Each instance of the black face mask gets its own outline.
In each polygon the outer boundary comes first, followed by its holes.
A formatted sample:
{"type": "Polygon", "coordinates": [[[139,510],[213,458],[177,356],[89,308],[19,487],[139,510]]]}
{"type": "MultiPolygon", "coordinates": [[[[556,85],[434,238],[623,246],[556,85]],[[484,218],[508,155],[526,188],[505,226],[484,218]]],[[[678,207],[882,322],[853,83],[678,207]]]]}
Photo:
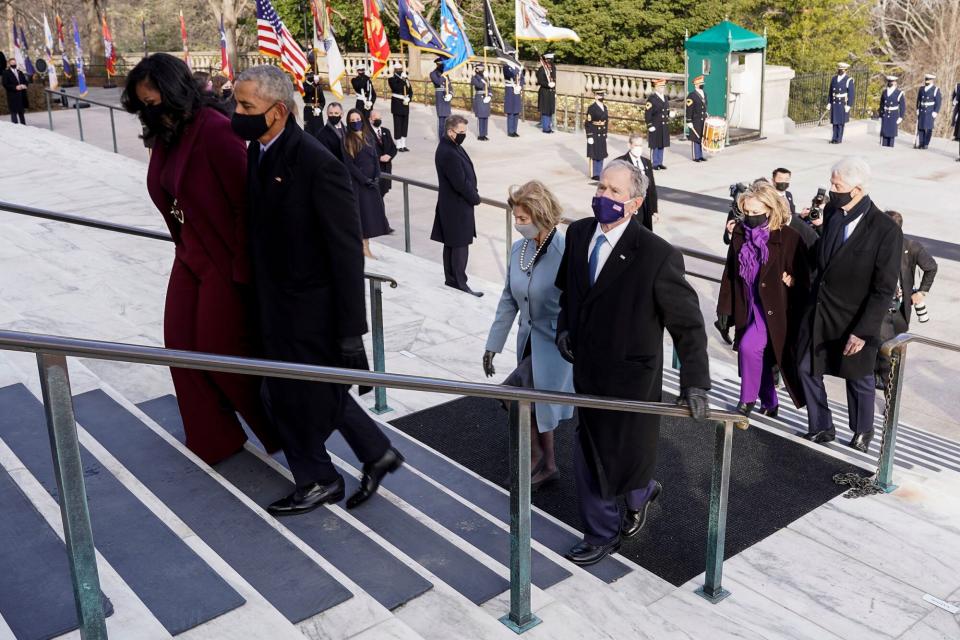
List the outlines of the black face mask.
{"type": "Polygon", "coordinates": [[[161,104],[145,105],[139,114],[142,122],[151,133],[158,134],[170,127],[164,121],[163,116],[167,114],[166,108],[161,104]]]}
{"type": "Polygon", "coordinates": [[[789,186],[789,182],[775,182],[774,185],[777,190],[783,192],[787,190],[789,186]]]}
{"type": "Polygon", "coordinates": [[[835,207],[842,208],[846,206],[851,202],[853,197],[851,192],[839,193],[841,192],[830,191],[830,201],[835,207]]]}
{"type": "Polygon", "coordinates": [[[231,120],[231,125],[234,132],[243,139],[248,141],[252,141],[256,140],[262,136],[269,130],[270,126],[267,122],[266,117],[268,110],[260,114],[246,114],[234,113],[231,120]]]}
{"type": "Polygon", "coordinates": [[[227,89],[222,91],[222,96],[224,100],[228,100],[231,98],[232,94],[232,90],[227,89]]]}
{"type": "Polygon", "coordinates": [[[704,89],[704,85],[702,84],[698,84],[700,85],[696,85],[696,88],[701,91],[704,89]]]}
{"type": "Polygon", "coordinates": [[[338,126],[341,120],[341,116],[339,115],[335,115],[337,116],[328,116],[328,120],[326,121],[332,126],[338,126]]]}
{"type": "Polygon", "coordinates": [[[372,121],[372,125],[377,128],[379,128],[382,124],[382,119],[376,119],[372,121]]]}
{"type": "Polygon", "coordinates": [[[894,86],[894,82],[892,81],[888,81],[887,84],[888,87],[892,87],[894,86]]]}
{"type": "Polygon", "coordinates": [[[455,136],[454,140],[457,145],[462,145],[466,137],[466,133],[457,133],[455,136]]]}
{"type": "Polygon", "coordinates": [[[744,225],[750,228],[754,228],[762,226],[767,220],[767,216],[762,214],[756,215],[745,215],[743,219],[744,225]]]}

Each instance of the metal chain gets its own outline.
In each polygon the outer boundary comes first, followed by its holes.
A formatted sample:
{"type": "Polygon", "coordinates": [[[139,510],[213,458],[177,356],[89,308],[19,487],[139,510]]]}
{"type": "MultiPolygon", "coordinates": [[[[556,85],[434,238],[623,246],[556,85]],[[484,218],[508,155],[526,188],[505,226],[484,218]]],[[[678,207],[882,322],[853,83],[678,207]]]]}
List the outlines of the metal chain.
{"type": "MultiPolygon", "coordinates": [[[[870,476],[864,476],[853,472],[834,475],[832,479],[838,485],[851,487],[843,496],[849,499],[886,493],[879,485],[876,480],[880,470],[878,460],[878,468],[876,473],[870,476]]],[[[887,426],[891,408],[891,401],[893,394],[893,385],[895,372],[899,364],[899,355],[897,351],[892,351],[890,358],[890,366],[884,390],[883,427],[881,434],[880,447],[881,455],[884,450],[884,446],[887,435],[887,426]]]]}

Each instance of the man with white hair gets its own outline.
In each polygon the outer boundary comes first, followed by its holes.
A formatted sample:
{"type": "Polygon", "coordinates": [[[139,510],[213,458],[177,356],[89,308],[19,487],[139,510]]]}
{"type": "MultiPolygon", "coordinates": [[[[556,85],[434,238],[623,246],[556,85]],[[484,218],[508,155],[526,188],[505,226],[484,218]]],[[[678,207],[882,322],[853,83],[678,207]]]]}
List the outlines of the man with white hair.
{"type": "Polygon", "coordinates": [[[864,159],[852,157],[838,161],[832,168],[830,199],[824,210],[822,235],[811,250],[816,262],[816,274],[804,319],[799,330],[798,353],[800,376],[808,412],[808,432],[804,437],[812,442],[823,443],[834,441],[836,434],[823,381],[824,374],[846,379],[849,426],[855,433],[848,445],[865,453],[873,437],[875,388],[873,373],[880,344],[881,326],[896,293],[903,239],[901,229],[873,203],[868,193],[871,171],[864,159]]]}
{"type": "MultiPolygon", "coordinates": [[[[242,72],[235,85],[237,107],[232,123],[235,132],[248,141],[248,230],[264,354],[268,359],[369,370],[362,337],[367,331],[360,218],[347,170],[324,145],[301,129],[294,118],[293,86],[288,76],[275,65],[259,65],[242,72]]],[[[364,466],[359,489],[345,503],[351,509],[373,496],[385,474],[396,470],[404,461],[385,435],[348,392],[347,385],[266,378],[264,397],[270,408],[296,485],[294,492],[267,507],[276,516],[301,514],[344,498],[345,482],[331,461],[323,443],[335,429],[340,431],[364,466]]]]}
{"type": "MultiPolygon", "coordinates": [[[[683,257],[677,249],[639,224],[634,217],[647,189],[647,179],[641,169],[619,158],[603,169],[592,205],[595,217],[572,222],[567,232],[565,250],[555,283],[561,293],[556,342],[562,357],[573,364],[575,392],[655,402],[662,401],[663,329],[669,330],[681,362],[679,403],[689,407],[695,420],[705,420],[708,412],[707,390],[710,386],[706,333],[697,295],[685,279],[683,257]]],[[[580,512],[585,537],[565,555],[578,565],[592,565],[618,550],[623,540],[636,536],[645,525],[650,507],[663,488],[653,477],[659,436],[659,416],[581,408],[574,461],[580,512]],[[618,508],[619,496],[623,496],[626,510],[618,508]]]]}

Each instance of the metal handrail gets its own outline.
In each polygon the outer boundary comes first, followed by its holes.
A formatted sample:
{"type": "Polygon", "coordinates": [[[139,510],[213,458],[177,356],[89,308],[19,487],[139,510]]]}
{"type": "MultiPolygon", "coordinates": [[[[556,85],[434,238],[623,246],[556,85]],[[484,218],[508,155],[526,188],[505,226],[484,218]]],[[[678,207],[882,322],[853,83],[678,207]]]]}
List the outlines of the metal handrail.
{"type": "MultiPolygon", "coordinates": [[[[463,382],[416,376],[373,372],[160,348],[156,347],[0,330],[0,349],[36,353],[66,542],[82,637],[86,639],[107,638],[107,634],[77,431],[66,357],[75,357],[338,384],[371,386],[498,399],[511,402],[510,457],[511,466],[510,571],[510,611],[500,621],[520,634],[541,622],[531,611],[531,506],[530,431],[533,402],[543,402],[614,411],[689,418],[691,412],[682,406],[479,383],[463,382]]],[[[697,593],[714,603],[730,595],[722,586],[727,506],[734,426],[746,430],[748,419],[738,413],[720,410],[711,412],[710,418],[716,427],[704,583],[697,593]]]]}
{"type": "MultiPolygon", "coordinates": [[[[48,88],[44,88],[48,116],[49,130],[54,131],[51,95],[55,96],[59,99],[67,99],[71,98],[75,100],[74,108],[76,109],[79,134],[81,142],[84,141],[84,137],[81,113],[81,103],[91,104],[108,108],[112,137],[113,153],[119,153],[118,149],[114,111],[124,111],[123,107],[102,102],[76,94],[68,93],[63,89],[55,90],[48,88]]],[[[67,105],[69,109],[69,101],[67,105]]]]}

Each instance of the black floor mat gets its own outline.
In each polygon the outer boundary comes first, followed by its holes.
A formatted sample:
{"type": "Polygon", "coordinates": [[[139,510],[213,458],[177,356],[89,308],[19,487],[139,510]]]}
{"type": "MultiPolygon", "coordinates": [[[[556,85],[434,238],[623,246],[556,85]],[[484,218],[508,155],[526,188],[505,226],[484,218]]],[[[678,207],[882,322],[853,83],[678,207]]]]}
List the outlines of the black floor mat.
{"type": "MultiPolygon", "coordinates": [[[[734,432],[729,508],[725,550],[728,558],[754,544],[841,493],[844,489],[832,483],[833,474],[855,470],[851,465],[759,428],[734,432]]],[[[663,418],[656,477],[665,487],[660,499],[651,507],[650,518],[642,534],[622,546],[621,553],[657,575],[678,586],[704,572],[708,507],[715,429],[698,425],[688,419],[663,418]]],[[[396,420],[390,424],[493,482],[503,485],[508,475],[507,452],[507,415],[496,400],[464,397],[396,420]]],[[[573,431],[561,428],[556,434],[556,455],[561,472],[559,480],[547,485],[534,494],[533,504],[561,520],[580,530],[572,463],[573,431]]]]}

